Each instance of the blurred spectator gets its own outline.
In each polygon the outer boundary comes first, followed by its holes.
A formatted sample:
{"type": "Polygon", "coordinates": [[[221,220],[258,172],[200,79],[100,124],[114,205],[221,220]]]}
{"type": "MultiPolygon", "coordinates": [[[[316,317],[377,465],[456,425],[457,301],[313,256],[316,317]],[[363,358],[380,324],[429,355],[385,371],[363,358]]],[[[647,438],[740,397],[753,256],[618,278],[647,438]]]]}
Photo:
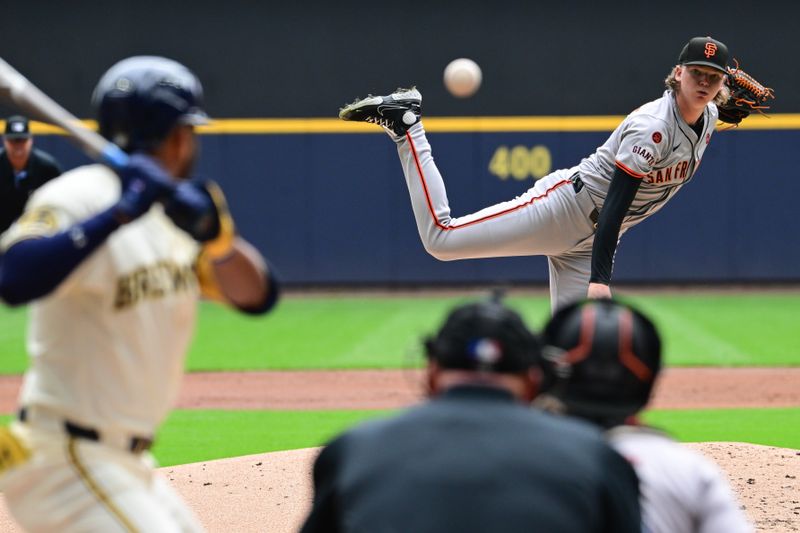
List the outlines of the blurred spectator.
{"type": "Polygon", "coordinates": [[[545,409],[585,419],[605,429],[610,443],[633,464],[640,479],[641,503],[644,531],[650,533],[737,533],[753,531],[733,495],[726,478],[712,461],[678,443],[661,431],[642,425],[637,416],[647,404],[661,367],[661,342],[656,328],[648,318],[630,306],[611,300],[596,300],[577,303],[564,308],[555,314],[543,332],[545,371],[543,394],[534,402],[545,409]]]}
{"type": "Polygon", "coordinates": [[[320,454],[314,466],[315,502],[301,532],[391,532],[528,533],[532,531],[567,533],[615,532],[640,532],[637,479],[631,466],[605,443],[601,433],[590,425],[532,410],[526,406],[536,394],[540,378],[540,345],[518,314],[496,301],[466,304],[452,311],[437,334],[425,341],[429,401],[388,419],[368,422],[334,439],[320,454]]]}
{"type": "Polygon", "coordinates": [[[4,232],[22,213],[29,196],[33,191],[51,179],[61,174],[62,170],[53,157],[43,151],[33,148],[33,137],[30,131],[28,118],[16,115],[9,117],[6,121],[3,139],[4,148],[0,152],[0,233],[4,232]]]}

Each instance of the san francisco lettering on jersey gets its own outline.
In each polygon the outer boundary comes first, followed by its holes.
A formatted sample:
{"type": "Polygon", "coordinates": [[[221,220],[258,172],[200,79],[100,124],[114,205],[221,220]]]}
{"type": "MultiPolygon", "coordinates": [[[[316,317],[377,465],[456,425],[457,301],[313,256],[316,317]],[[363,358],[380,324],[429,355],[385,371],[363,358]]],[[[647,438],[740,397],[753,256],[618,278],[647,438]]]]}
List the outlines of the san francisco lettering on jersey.
{"type": "Polygon", "coordinates": [[[115,299],[114,308],[118,310],[124,309],[136,304],[143,299],[157,299],[172,293],[193,289],[197,286],[197,279],[192,265],[186,264],[181,265],[171,261],[160,261],[154,264],[141,267],[117,279],[117,289],[115,299]]]}
{"type": "Polygon", "coordinates": [[[689,166],[689,162],[685,160],[679,162],[672,166],[652,171],[644,177],[644,182],[651,184],[669,183],[673,181],[684,181],[687,177],[689,166]]]}

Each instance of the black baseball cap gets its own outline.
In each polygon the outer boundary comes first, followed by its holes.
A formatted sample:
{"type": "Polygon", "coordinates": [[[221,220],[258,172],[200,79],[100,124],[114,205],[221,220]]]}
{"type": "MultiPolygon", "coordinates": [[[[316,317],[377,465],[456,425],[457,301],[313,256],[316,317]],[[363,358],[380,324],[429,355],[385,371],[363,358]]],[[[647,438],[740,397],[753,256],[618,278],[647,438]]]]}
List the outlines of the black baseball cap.
{"type": "Polygon", "coordinates": [[[679,56],[679,63],[682,65],[701,65],[713,68],[722,72],[726,72],[729,56],[728,48],[725,44],[708,36],[704,37],[696,37],[689,40],[682,50],[679,56]]]}
{"type": "Polygon", "coordinates": [[[437,334],[424,342],[428,358],[437,362],[441,368],[500,373],[522,373],[540,364],[541,350],[538,338],[527,328],[520,314],[497,301],[491,300],[458,306],[451,311],[437,334]]]}
{"type": "Polygon", "coordinates": [[[14,115],[6,119],[4,135],[6,138],[13,139],[23,139],[31,137],[29,126],[29,122],[27,118],[19,115],[14,115]]]}

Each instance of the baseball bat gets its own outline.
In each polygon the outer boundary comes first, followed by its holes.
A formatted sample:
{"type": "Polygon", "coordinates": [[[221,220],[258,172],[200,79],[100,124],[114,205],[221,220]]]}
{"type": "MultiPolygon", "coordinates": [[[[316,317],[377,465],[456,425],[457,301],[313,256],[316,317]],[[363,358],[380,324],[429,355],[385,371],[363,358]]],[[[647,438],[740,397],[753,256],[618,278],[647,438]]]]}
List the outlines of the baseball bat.
{"type": "Polygon", "coordinates": [[[124,167],[128,161],[128,155],[121,149],[94,131],[88,128],[74,116],[44,93],[14,68],[0,57],[0,98],[14,105],[28,114],[64,129],[86,154],[92,158],[116,169],[124,167]]]}

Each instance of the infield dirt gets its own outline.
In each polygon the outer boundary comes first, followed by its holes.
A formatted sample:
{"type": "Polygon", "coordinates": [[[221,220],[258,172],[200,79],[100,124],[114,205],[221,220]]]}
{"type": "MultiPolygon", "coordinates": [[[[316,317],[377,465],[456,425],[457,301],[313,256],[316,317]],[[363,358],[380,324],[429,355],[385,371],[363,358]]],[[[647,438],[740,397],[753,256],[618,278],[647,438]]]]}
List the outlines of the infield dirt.
{"type": "MultiPolygon", "coordinates": [[[[309,448],[162,468],[161,472],[184,497],[210,532],[257,532],[286,533],[296,531],[308,508],[311,496],[310,471],[317,449],[309,448]]],[[[417,370],[397,371],[252,372],[246,373],[193,373],[187,375],[177,407],[185,409],[387,409],[408,406],[424,398],[422,374],[417,370]]],[[[760,532],[800,532],[800,451],[737,443],[696,443],[687,445],[714,459],[726,473],[745,510],[760,532]]],[[[665,370],[651,405],[656,408],[797,407],[800,403],[800,368],[760,368],[756,369],[681,368],[665,370]]],[[[0,376],[0,412],[11,413],[15,410],[20,377],[0,376]]],[[[7,516],[4,505],[0,505],[0,531],[17,532],[22,531],[7,516]]]]}

